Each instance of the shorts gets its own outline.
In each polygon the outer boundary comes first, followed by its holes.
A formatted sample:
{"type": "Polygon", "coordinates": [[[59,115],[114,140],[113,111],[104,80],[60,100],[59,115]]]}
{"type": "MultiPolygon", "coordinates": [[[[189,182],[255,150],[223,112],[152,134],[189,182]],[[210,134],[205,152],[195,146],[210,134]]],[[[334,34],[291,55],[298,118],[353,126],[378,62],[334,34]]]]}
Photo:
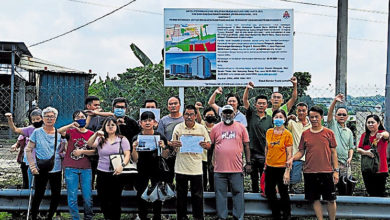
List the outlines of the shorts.
{"type": "Polygon", "coordinates": [[[305,199],[310,201],[319,200],[320,200],[322,195],[322,199],[328,201],[332,201],[336,200],[336,196],[335,187],[333,180],[333,173],[304,173],[304,183],[305,195],[305,199]]]}
{"type": "Polygon", "coordinates": [[[302,173],[303,161],[299,160],[293,162],[292,168],[290,172],[290,184],[296,184],[301,182],[302,180],[302,173]]]}

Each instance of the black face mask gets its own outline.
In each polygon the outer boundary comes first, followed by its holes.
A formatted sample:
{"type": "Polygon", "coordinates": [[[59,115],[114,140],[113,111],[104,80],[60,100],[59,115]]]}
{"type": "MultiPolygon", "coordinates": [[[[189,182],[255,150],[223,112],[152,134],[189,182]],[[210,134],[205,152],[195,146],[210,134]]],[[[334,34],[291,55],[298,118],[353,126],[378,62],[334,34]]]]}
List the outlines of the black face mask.
{"type": "Polygon", "coordinates": [[[205,121],[209,123],[213,123],[217,121],[217,118],[214,116],[206,116],[205,119],[205,121]]]}
{"type": "Polygon", "coordinates": [[[32,125],[36,128],[42,127],[43,123],[42,119],[41,121],[37,122],[33,122],[32,125]]]}

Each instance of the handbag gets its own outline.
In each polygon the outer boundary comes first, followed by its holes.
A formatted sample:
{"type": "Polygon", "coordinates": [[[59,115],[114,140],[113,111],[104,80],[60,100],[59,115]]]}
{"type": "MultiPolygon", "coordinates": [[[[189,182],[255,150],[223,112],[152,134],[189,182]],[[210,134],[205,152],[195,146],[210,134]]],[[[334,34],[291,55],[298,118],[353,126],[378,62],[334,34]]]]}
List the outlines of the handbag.
{"type": "Polygon", "coordinates": [[[159,182],[161,183],[157,184],[158,197],[160,201],[164,202],[165,201],[174,198],[176,194],[175,193],[171,186],[167,183],[163,182],[159,182]]]}
{"type": "Polygon", "coordinates": [[[375,172],[376,174],[379,169],[379,155],[376,149],[376,148],[371,145],[371,151],[374,155],[374,157],[372,159],[370,156],[364,155],[361,156],[361,169],[362,173],[374,174],[375,172]]]}
{"type": "Polygon", "coordinates": [[[142,192],[141,198],[148,202],[154,202],[158,200],[159,199],[158,192],[158,184],[155,185],[151,187],[147,187],[143,193],[142,192]]]}
{"type": "Polygon", "coordinates": [[[55,129],[55,135],[54,148],[54,152],[52,157],[48,159],[39,159],[36,155],[36,162],[39,172],[46,173],[50,172],[53,168],[55,163],[55,157],[57,145],[57,129],[55,129]]]}
{"type": "Polygon", "coordinates": [[[345,170],[345,171],[340,178],[338,183],[337,184],[339,195],[347,195],[352,196],[355,187],[357,182],[357,179],[352,176],[353,175],[349,173],[350,168],[349,170],[350,165],[348,163],[345,170]]]}
{"type": "MultiPolygon", "coordinates": [[[[122,145],[122,139],[121,137],[119,152],[118,154],[112,154],[109,156],[111,165],[111,170],[113,170],[113,171],[123,163],[124,159],[124,157],[122,145]]],[[[128,163],[123,167],[123,169],[122,173],[127,174],[134,174],[138,173],[137,168],[137,164],[130,159],[128,163]]]]}

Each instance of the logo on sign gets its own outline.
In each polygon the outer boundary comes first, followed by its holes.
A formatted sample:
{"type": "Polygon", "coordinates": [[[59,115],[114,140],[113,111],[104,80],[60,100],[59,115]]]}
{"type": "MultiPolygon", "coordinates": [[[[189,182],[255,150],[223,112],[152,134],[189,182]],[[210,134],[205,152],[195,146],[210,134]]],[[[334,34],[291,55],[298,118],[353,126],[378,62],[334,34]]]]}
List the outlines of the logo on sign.
{"type": "Polygon", "coordinates": [[[283,18],[287,19],[291,17],[290,16],[288,12],[289,11],[285,11],[283,15],[283,18]]]}

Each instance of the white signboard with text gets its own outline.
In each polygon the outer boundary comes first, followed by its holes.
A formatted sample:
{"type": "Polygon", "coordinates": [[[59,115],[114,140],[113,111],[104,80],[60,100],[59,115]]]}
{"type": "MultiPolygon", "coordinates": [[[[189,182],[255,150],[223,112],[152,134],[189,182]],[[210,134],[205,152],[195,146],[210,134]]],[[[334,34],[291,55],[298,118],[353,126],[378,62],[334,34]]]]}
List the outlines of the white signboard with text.
{"type": "Polygon", "coordinates": [[[188,87],[197,86],[245,86],[249,81],[253,81],[256,86],[292,86],[289,80],[293,74],[293,9],[164,9],[164,37],[165,49],[164,86],[188,87]]]}

